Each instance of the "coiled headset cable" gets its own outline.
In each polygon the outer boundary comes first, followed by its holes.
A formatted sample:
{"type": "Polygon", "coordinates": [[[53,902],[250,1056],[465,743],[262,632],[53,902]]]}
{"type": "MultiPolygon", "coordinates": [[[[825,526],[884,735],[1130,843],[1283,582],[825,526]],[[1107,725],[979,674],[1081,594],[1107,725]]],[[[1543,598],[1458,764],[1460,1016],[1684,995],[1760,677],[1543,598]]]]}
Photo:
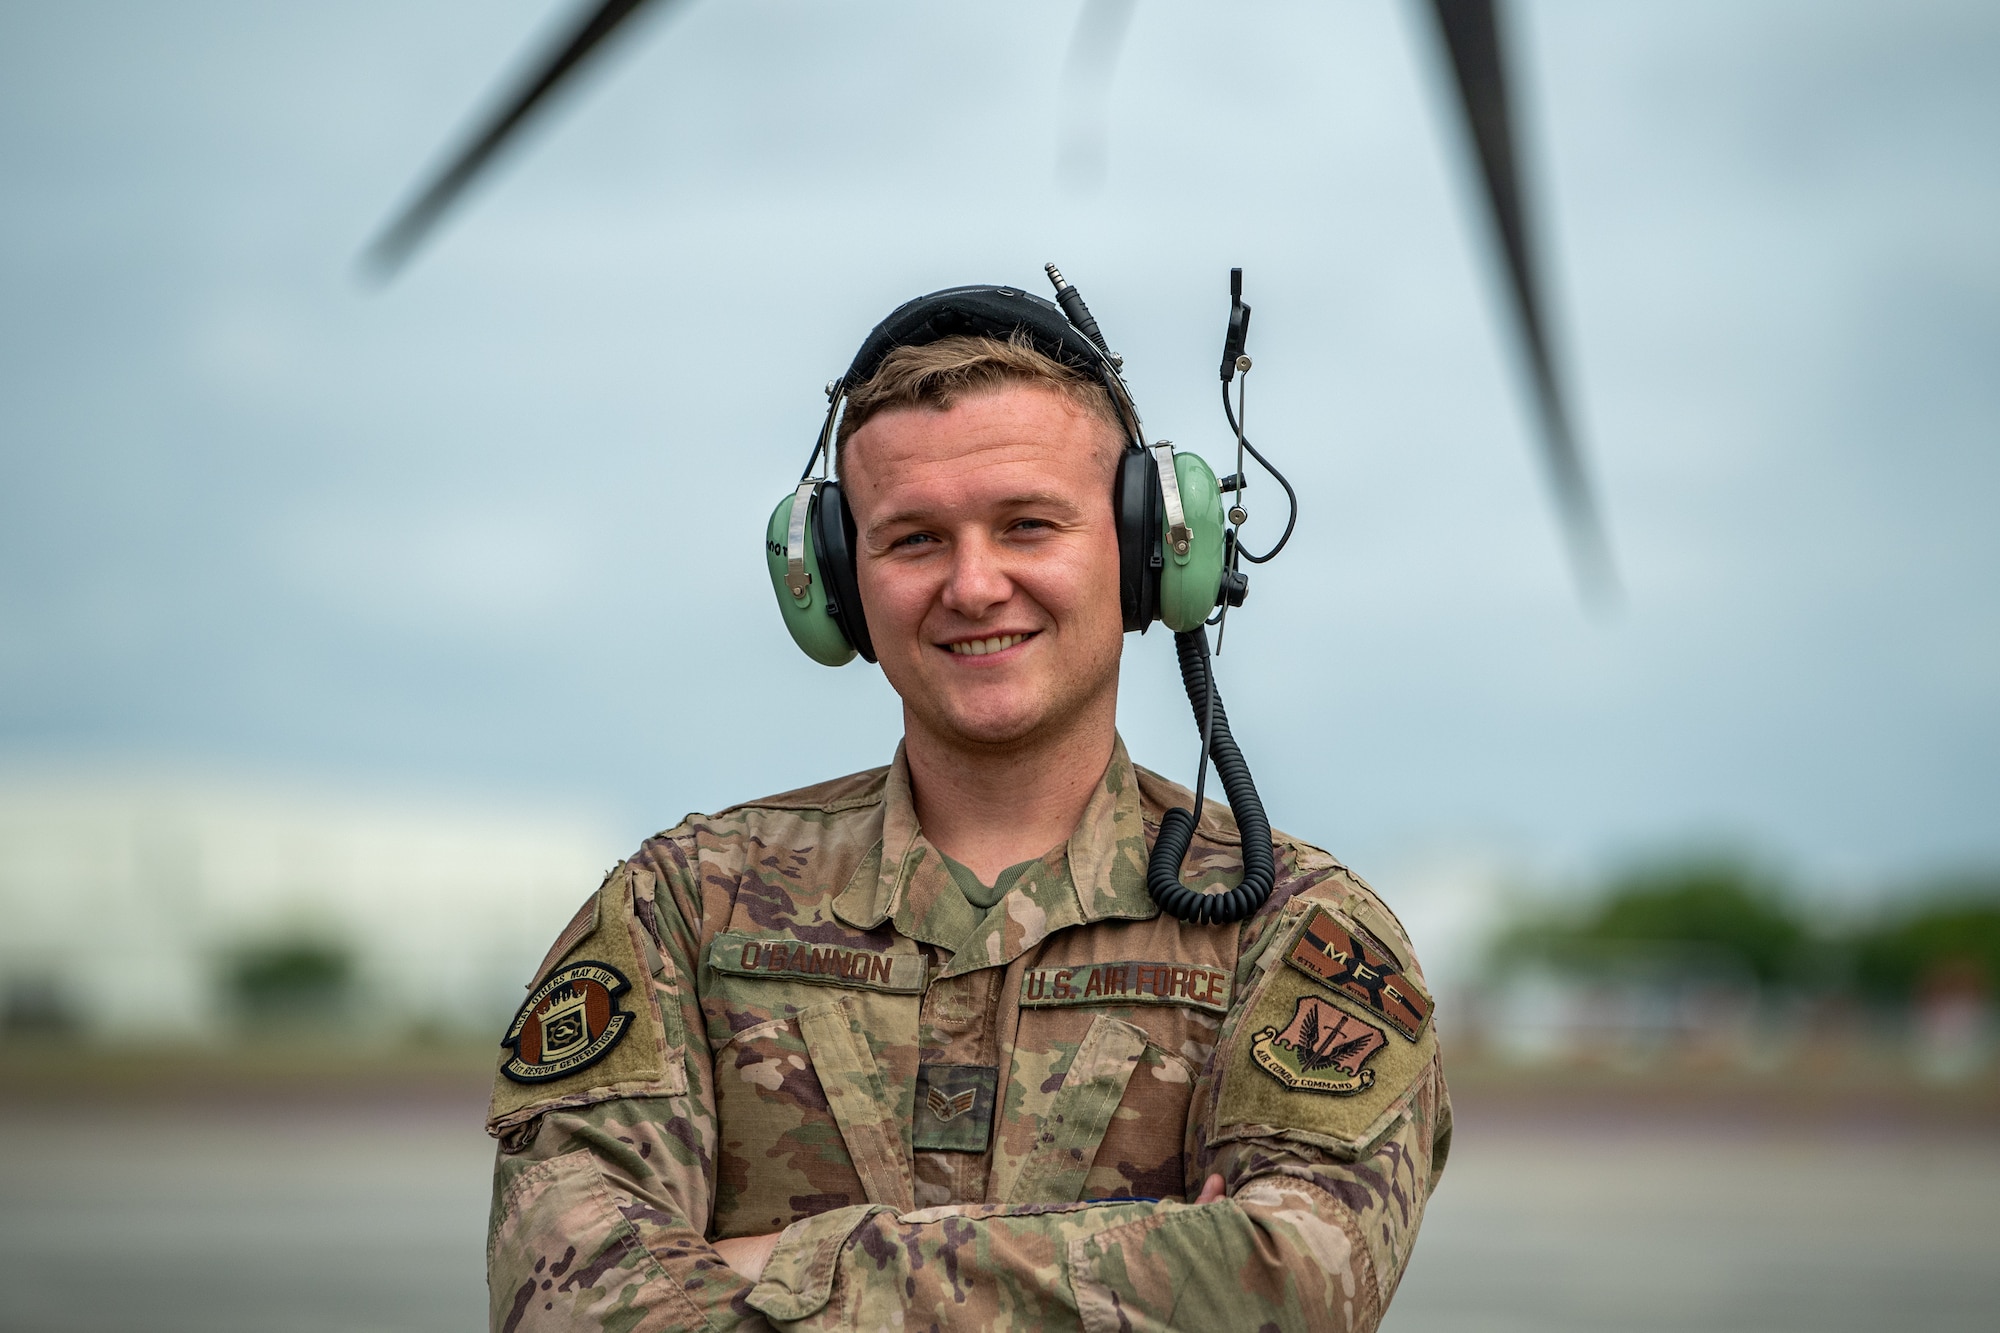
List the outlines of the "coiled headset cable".
{"type": "Polygon", "coordinates": [[[1194,797],[1195,812],[1202,808],[1208,767],[1212,761],[1237,822],[1245,874],[1236,887],[1223,893],[1201,893],[1180,882],[1180,869],[1196,830],[1197,814],[1179,806],[1165,811],[1148,865],[1147,886],[1151,898],[1168,914],[1196,924],[1224,925],[1239,922],[1253,915],[1270,897],[1276,874],[1270,826],[1247,763],[1232,735],[1225,710],[1217,694],[1205,626],[1174,635],[1185,690],[1203,732],[1203,754],[1194,797]]]}
{"type": "MultiPolygon", "coordinates": [[[[1235,741],[1217,689],[1205,625],[1175,635],[1176,651],[1187,695],[1201,731],[1201,748],[1192,811],[1177,807],[1165,811],[1148,865],[1147,889],[1154,902],[1176,918],[1198,924],[1223,925],[1244,921],[1268,902],[1277,876],[1270,825],[1248,765],[1235,741]],[[1223,893],[1200,893],[1180,881],[1180,873],[1203,808],[1208,769],[1213,763],[1238,828],[1244,872],[1239,885],[1223,893]]],[[[1251,362],[1245,353],[1250,307],[1241,300],[1242,269],[1230,271],[1231,309],[1221,365],[1223,407],[1237,445],[1237,472],[1222,482],[1224,493],[1246,489],[1243,460],[1246,451],[1281,484],[1291,506],[1284,532],[1270,550],[1258,556],[1242,547],[1240,532],[1249,515],[1239,500],[1230,510],[1224,594],[1213,622],[1225,632],[1228,609],[1241,602],[1247,583],[1237,568],[1238,557],[1260,564],[1274,558],[1290,540],[1298,515],[1297,495],[1289,482],[1245,437],[1240,416],[1229,404],[1230,383],[1236,381],[1240,407],[1251,362]]]]}

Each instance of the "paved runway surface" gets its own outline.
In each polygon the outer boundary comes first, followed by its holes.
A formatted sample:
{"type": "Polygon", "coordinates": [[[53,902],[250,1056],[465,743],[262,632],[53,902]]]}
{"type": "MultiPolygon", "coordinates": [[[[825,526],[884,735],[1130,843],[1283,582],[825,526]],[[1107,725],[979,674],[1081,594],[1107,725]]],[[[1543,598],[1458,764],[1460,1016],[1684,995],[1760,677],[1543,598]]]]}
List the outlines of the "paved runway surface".
{"type": "Polygon", "coordinates": [[[1484,1130],[1475,1123],[1464,1134],[1426,1220],[1413,1262],[1384,1326],[1385,1333],[1725,1333],[1838,1333],[1885,1330],[1935,1333],[2000,1330],[2000,1145],[1989,1139],[1890,1139],[1850,1134],[1798,1137],[1740,1126],[1663,1129],[1484,1130]]]}
{"type": "MultiPolygon", "coordinates": [[[[1994,1330],[2000,1315],[2000,1138],[1960,1133],[1911,1136],[1886,1127],[1785,1134],[1754,1125],[1578,1120],[1563,1126],[1520,1113],[1486,1118],[1467,1105],[1454,1158],[1386,1327],[1389,1333],[1632,1333],[1677,1330],[1747,1333],[1994,1330]]],[[[444,1097],[309,1111],[282,1103],[154,1109],[0,1107],[0,1329],[30,1333],[473,1333],[484,1325],[482,1249],[490,1149],[477,1127],[477,1100],[444,1097]]]]}

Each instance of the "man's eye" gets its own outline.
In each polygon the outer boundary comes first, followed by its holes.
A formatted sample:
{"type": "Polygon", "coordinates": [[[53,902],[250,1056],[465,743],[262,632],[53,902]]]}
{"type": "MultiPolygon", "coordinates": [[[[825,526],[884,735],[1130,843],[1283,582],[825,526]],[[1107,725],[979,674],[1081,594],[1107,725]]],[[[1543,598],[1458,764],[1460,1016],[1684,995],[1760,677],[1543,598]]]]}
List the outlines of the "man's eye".
{"type": "Polygon", "coordinates": [[[1015,526],[1016,530],[1041,530],[1050,528],[1054,525],[1050,521],[1036,518],[1024,518],[1016,522],[1015,526]]]}
{"type": "Polygon", "coordinates": [[[897,539],[890,544],[891,549],[915,547],[922,544],[934,542],[936,540],[931,534],[918,532],[909,534],[897,539]]]}

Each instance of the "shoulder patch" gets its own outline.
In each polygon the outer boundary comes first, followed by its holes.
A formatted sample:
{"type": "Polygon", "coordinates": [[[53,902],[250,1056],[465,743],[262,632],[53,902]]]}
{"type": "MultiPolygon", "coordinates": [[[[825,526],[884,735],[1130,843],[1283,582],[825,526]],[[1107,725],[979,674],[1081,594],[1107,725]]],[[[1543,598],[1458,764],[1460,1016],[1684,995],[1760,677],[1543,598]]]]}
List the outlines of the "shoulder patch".
{"type": "Polygon", "coordinates": [[[1209,1143],[1248,1138],[1295,1136],[1346,1157],[1358,1156],[1398,1122],[1436,1053],[1430,999],[1377,940],[1341,914],[1315,902],[1274,944],[1285,966],[1268,966],[1225,1038],[1218,1060],[1219,1078],[1209,1143]]]}
{"type": "Polygon", "coordinates": [[[605,1058],[626,1034],[633,1015],[618,1007],[618,998],[630,989],[630,981],[616,968],[594,960],[583,960],[554,972],[533,991],[512,1022],[501,1044],[514,1052],[501,1068],[504,1076],[518,1083],[542,1083],[578,1072],[605,1058]]]}
{"type": "Polygon", "coordinates": [[[1284,961],[1336,993],[1363,1004],[1408,1041],[1419,1041],[1431,1017],[1431,998],[1387,948],[1363,929],[1322,906],[1310,912],[1307,924],[1284,954],[1284,961]]]}
{"type": "Polygon", "coordinates": [[[1251,1054],[1256,1063],[1287,1087],[1336,1095],[1353,1095],[1374,1086],[1374,1071],[1366,1067],[1368,1060],[1387,1043],[1384,1031],[1314,995],[1300,995],[1291,1020],[1283,1030],[1264,1028],[1251,1037],[1251,1054]]]}

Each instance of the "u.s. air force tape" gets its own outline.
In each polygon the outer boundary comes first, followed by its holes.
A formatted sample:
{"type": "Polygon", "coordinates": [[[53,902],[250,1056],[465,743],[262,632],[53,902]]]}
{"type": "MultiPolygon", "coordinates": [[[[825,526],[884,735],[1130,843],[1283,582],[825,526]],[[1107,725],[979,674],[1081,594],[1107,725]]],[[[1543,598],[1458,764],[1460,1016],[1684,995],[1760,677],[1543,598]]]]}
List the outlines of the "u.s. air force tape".
{"type": "Polygon", "coordinates": [[[1222,1014],[1228,1010],[1233,976],[1225,969],[1196,964],[1127,960],[1030,969],[1023,973],[1019,1003],[1024,1008],[1076,1005],[1161,1004],[1188,1006],[1222,1014]]]}

